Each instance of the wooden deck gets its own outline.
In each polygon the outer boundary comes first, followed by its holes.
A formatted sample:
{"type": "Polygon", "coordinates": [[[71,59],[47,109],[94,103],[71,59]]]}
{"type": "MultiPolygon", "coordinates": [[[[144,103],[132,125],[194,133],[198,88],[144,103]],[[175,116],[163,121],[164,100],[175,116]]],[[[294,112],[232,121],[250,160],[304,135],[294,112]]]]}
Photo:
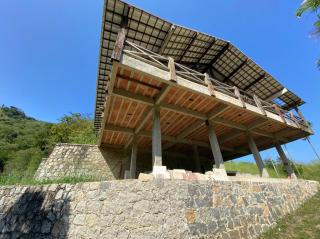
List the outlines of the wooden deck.
{"type": "Polygon", "coordinates": [[[134,134],[137,138],[138,148],[151,151],[152,143],[152,111],[154,107],[159,107],[162,139],[162,151],[166,151],[192,154],[193,150],[192,145],[198,145],[200,156],[212,157],[208,136],[208,130],[207,123],[209,122],[213,125],[216,132],[224,160],[228,160],[251,153],[246,140],[249,133],[255,140],[259,150],[266,149],[274,146],[276,142],[285,143],[313,134],[305,120],[281,109],[276,106],[258,99],[227,85],[223,85],[210,78],[205,74],[201,74],[173,62],[169,59],[165,59],[146,51],[138,51],[138,55],[132,51],[124,51],[119,62],[113,61],[110,77],[107,88],[107,98],[105,102],[99,141],[100,146],[110,146],[127,148],[131,143],[134,134]]]}

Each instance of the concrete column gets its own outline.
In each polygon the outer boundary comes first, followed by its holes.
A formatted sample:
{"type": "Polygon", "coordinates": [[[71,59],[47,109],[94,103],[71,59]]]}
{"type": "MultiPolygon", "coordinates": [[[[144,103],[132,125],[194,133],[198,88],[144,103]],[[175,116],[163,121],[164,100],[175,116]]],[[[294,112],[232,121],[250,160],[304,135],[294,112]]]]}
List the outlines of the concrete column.
{"type": "Polygon", "coordinates": [[[162,166],[162,154],[161,139],[161,135],[160,114],[160,109],[159,107],[155,107],[153,112],[153,116],[152,137],[152,157],[153,167],[152,172],[155,178],[161,178],[163,179],[170,178],[170,175],[166,168],[166,166],[162,166]]]}
{"type": "Polygon", "coordinates": [[[218,141],[215,131],[213,127],[210,123],[211,122],[207,122],[209,138],[211,149],[214,157],[215,163],[216,168],[220,168],[224,169],[223,159],[218,141]]]}
{"type": "Polygon", "coordinates": [[[275,147],[284,165],[286,171],[288,175],[291,179],[297,179],[297,178],[290,164],[290,162],[283,150],[280,144],[278,143],[276,143],[275,147]]]}
{"type": "Polygon", "coordinates": [[[136,179],[136,168],[137,152],[137,141],[135,135],[132,142],[131,156],[130,167],[130,178],[134,179],[135,177],[136,179]]]}
{"type": "Polygon", "coordinates": [[[253,155],[259,170],[260,176],[263,177],[269,177],[269,175],[266,169],[263,161],[260,154],[255,142],[252,136],[250,135],[247,136],[248,140],[248,144],[251,151],[253,155]]]}
{"type": "Polygon", "coordinates": [[[160,109],[158,108],[154,108],[153,117],[152,136],[152,156],[153,166],[162,166],[162,158],[161,139],[161,134],[160,115],[160,109]]]}
{"type": "Polygon", "coordinates": [[[197,145],[193,145],[194,158],[195,162],[195,166],[196,172],[202,173],[201,172],[201,165],[199,156],[198,149],[197,145]]]}

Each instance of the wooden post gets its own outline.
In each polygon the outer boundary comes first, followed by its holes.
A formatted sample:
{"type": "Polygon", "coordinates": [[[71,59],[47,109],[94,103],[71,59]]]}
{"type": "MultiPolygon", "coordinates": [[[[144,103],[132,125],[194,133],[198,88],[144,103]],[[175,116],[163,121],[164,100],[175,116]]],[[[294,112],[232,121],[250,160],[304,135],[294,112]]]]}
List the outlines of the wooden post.
{"type": "Polygon", "coordinates": [[[136,178],[136,168],[137,152],[137,141],[136,136],[133,136],[133,140],[131,152],[130,170],[130,178],[132,179],[136,178]]]}
{"type": "Polygon", "coordinates": [[[290,113],[290,117],[292,121],[296,124],[298,128],[301,128],[301,126],[297,119],[295,117],[291,111],[290,113]]]}
{"type": "Polygon", "coordinates": [[[162,158],[161,139],[161,135],[160,116],[160,109],[159,107],[155,107],[153,111],[153,117],[152,136],[152,155],[153,167],[156,166],[162,166],[162,158]]]}
{"type": "Polygon", "coordinates": [[[124,16],[122,19],[119,32],[118,33],[117,38],[115,43],[113,53],[112,51],[111,59],[116,61],[120,61],[123,49],[124,49],[124,45],[127,32],[128,18],[127,16],[124,16]]]}
{"type": "Polygon", "coordinates": [[[253,138],[249,133],[247,136],[248,140],[248,144],[252,154],[253,154],[255,160],[258,167],[259,171],[261,177],[269,177],[268,173],[266,169],[263,161],[260,154],[255,142],[253,138]]]}
{"type": "Polygon", "coordinates": [[[306,123],[307,122],[304,117],[302,113],[297,106],[295,109],[294,107],[295,110],[298,114],[301,119],[306,123]]]}
{"type": "Polygon", "coordinates": [[[235,86],[234,87],[234,93],[238,99],[239,99],[241,103],[243,108],[247,107],[246,106],[244,101],[240,93],[239,89],[235,86]]]}
{"type": "Polygon", "coordinates": [[[208,74],[206,72],[204,75],[205,84],[207,85],[209,92],[211,96],[215,96],[214,86],[213,85],[208,74]]]}
{"type": "Polygon", "coordinates": [[[202,173],[201,172],[201,165],[199,156],[198,149],[197,145],[193,145],[193,149],[195,161],[195,166],[196,172],[202,173]]]}
{"type": "Polygon", "coordinates": [[[295,179],[297,178],[290,164],[290,162],[284,152],[280,144],[278,143],[276,143],[275,147],[283,163],[285,168],[288,175],[291,179],[295,179]]]}
{"type": "Polygon", "coordinates": [[[177,82],[177,78],[176,73],[174,59],[171,57],[169,57],[168,65],[170,77],[170,79],[169,77],[170,81],[177,82]]]}
{"type": "Polygon", "coordinates": [[[253,98],[257,106],[260,110],[262,113],[262,114],[266,116],[266,113],[263,107],[259,98],[255,95],[253,95],[253,98]]]}
{"type": "Polygon", "coordinates": [[[210,144],[212,152],[214,157],[216,168],[224,168],[224,163],[220,148],[217,137],[215,131],[213,127],[210,123],[211,122],[206,122],[208,127],[208,131],[210,144]]]}
{"type": "Polygon", "coordinates": [[[273,106],[276,112],[281,118],[284,123],[287,123],[279,107],[275,104],[273,104],[273,106]]]}

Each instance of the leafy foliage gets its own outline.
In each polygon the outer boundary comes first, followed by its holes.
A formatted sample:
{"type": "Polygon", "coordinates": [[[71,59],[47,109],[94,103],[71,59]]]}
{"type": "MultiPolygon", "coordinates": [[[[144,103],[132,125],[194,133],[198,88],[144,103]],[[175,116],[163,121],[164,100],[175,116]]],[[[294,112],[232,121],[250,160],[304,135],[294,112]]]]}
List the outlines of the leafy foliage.
{"type": "Polygon", "coordinates": [[[90,117],[79,114],[73,113],[64,116],[60,119],[59,123],[55,124],[39,121],[27,116],[23,111],[16,107],[7,107],[3,105],[0,108],[0,181],[9,178],[24,180],[32,178],[42,159],[48,156],[54,144],[59,143],[72,143],[95,144],[97,139],[96,135],[93,128],[93,123],[90,117]]]}
{"type": "MultiPolygon", "coordinates": [[[[319,36],[320,34],[320,12],[319,14],[320,6],[320,0],[304,0],[300,7],[297,9],[296,14],[299,17],[301,17],[304,13],[309,12],[315,13],[317,18],[317,19],[314,24],[315,29],[313,33],[313,35],[319,36]]],[[[317,60],[317,65],[320,70],[320,59],[317,60]]]]}

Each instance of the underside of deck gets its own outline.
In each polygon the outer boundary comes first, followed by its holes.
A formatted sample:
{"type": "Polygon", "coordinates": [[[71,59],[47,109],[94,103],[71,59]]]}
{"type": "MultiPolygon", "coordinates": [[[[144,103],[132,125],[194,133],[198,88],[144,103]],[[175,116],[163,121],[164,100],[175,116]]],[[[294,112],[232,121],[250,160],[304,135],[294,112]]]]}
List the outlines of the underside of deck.
{"type": "Polygon", "coordinates": [[[137,141],[138,149],[144,151],[152,151],[152,139],[153,111],[157,107],[160,111],[160,119],[162,142],[162,151],[189,155],[193,154],[193,145],[198,146],[199,155],[203,157],[212,158],[212,153],[208,136],[208,123],[213,126],[218,139],[224,161],[250,154],[247,137],[249,133],[255,141],[259,150],[268,149],[278,143],[283,144],[309,135],[313,131],[307,126],[299,125],[296,120],[288,119],[270,111],[265,111],[253,103],[218,91],[210,90],[207,85],[177,76],[176,80],[172,80],[172,73],[169,68],[167,71],[146,62],[124,54],[119,62],[113,61],[111,73],[107,88],[107,94],[102,121],[99,145],[119,147],[126,149],[132,142],[133,136],[137,141]]]}

